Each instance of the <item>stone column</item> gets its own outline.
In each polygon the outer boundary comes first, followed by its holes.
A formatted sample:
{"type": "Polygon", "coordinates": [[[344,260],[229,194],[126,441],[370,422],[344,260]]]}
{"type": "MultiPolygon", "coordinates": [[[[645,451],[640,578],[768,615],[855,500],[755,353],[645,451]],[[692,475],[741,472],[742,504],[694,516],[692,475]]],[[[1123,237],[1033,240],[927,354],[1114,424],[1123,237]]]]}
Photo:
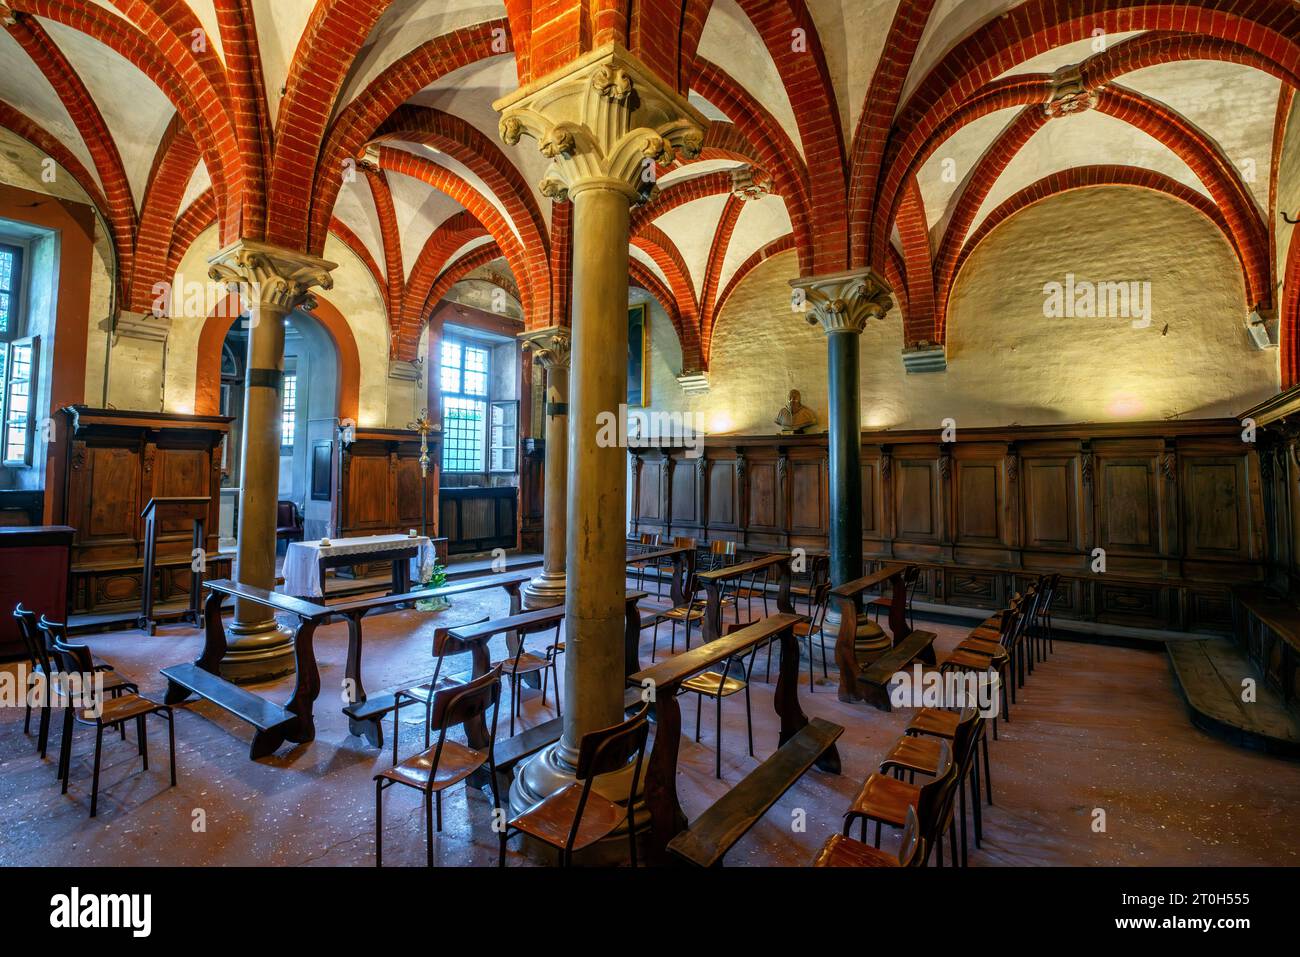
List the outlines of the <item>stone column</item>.
{"type": "MultiPolygon", "coordinates": [[[[235,577],[239,583],[269,590],[274,588],[281,415],[280,409],[286,315],[308,302],[311,287],[331,288],[333,262],[243,239],[209,259],[211,279],[228,284],[248,314],[249,331],[241,457],[241,484],[235,577]]],[[[279,628],[269,607],[237,600],[229,637],[228,653],[221,663],[222,674],[231,680],[245,682],[266,680],[289,673],[294,669],[292,636],[279,628]]]]}
{"type": "MultiPolygon", "coordinates": [[[[821,324],[828,341],[828,369],[830,532],[830,578],[833,587],[857,579],[863,575],[861,480],[861,412],[859,355],[861,334],[869,318],[882,319],[893,306],[889,286],[869,268],[825,276],[802,278],[791,282],[797,298],[802,297],[808,324],[821,324]]],[[[837,609],[828,609],[828,619],[838,621],[837,609]]]]}
{"type": "Polygon", "coordinates": [[[567,543],[566,539],[569,444],[569,377],[571,344],[570,331],[563,327],[553,327],[519,336],[525,348],[533,353],[545,370],[545,403],[544,516],[543,570],[522,590],[525,608],[541,608],[562,604],[565,600],[567,543]]]}
{"type": "Polygon", "coordinates": [[[502,139],[513,145],[525,134],[536,139],[543,154],[554,161],[540,187],[545,196],[574,202],[572,317],[567,523],[567,564],[564,732],[561,741],[521,767],[511,792],[511,807],[518,810],[571,783],[582,735],[623,720],[626,493],[626,438],[608,427],[626,401],[629,206],[652,196],[655,164],[672,165],[679,151],[692,158],[699,155],[707,120],[676,92],[617,44],[608,44],[494,104],[501,113],[502,139]]]}

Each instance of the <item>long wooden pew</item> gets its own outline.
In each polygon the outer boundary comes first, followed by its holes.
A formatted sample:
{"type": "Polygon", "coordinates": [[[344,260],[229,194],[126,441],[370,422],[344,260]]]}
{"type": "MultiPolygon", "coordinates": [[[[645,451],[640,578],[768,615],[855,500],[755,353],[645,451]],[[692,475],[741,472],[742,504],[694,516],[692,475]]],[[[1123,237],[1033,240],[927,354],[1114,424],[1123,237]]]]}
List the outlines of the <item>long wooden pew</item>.
{"type": "Polygon", "coordinates": [[[313,740],[315,735],[313,704],[320,692],[320,678],[312,643],[316,627],[329,616],[331,609],[292,597],[222,579],[203,582],[209,590],[204,607],[204,643],[202,653],[193,663],[172,665],[160,671],[169,680],[164,703],[174,705],[196,695],[206,699],[255,727],[249,755],[252,761],[268,755],[285,742],[303,743],[313,740]],[[282,706],[221,677],[219,667],[227,651],[227,638],[220,611],[226,595],[265,606],[297,618],[293,640],[297,682],[290,697],[282,706]]]}
{"type": "Polygon", "coordinates": [[[628,676],[628,684],[652,696],[656,723],[654,743],[646,768],[645,799],[652,818],[647,850],[651,863],[667,863],[669,845],[688,829],[694,832],[689,844],[697,848],[700,861],[716,862],[812,763],[830,773],[840,773],[840,759],[834,740],[843,729],[823,721],[811,726],[800,705],[798,694],[798,644],[792,629],[801,616],[781,612],[628,676]],[[774,693],[774,708],[781,720],[777,752],[758,769],[768,768],[763,774],[750,773],[733,792],[740,791],[716,816],[701,818],[697,826],[688,824],[677,795],[677,769],[681,735],[681,715],[677,697],[682,682],[693,675],[775,639],[781,642],[780,670],[774,693]],[[798,738],[799,745],[785,748],[798,738]]]}
{"type": "Polygon", "coordinates": [[[849,702],[863,699],[880,710],[891,711],[888,688],[891,677],[918,657],[932,667],[937,664],[933,646],[936,636],[933,632],[911,629],[907,622],[904,574],[909,565],[902,565],[883,569],[832,589],[830,594],[839,604],[840,622],[835,655],[840,675],[838,700],[849,702]],[[889,648],[873,660],[864,663],[859,657],[856,646],[862,632],[885,632],[865,619],[861,597],[875,588],[891,588],[892,599],[889,608],[889,648]]]}

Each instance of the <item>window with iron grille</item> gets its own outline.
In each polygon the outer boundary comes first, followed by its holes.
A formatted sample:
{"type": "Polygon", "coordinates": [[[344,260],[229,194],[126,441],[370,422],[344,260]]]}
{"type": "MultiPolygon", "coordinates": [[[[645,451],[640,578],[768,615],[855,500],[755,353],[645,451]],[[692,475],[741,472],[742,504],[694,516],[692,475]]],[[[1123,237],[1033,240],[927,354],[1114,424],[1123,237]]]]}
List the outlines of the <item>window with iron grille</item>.
{"type": "Polygon", "coordinates": [[[488,349],[462,340],[447,338],[441,344],[441,361],[443,468],[450,472],[485,472],[485,448],[490,354],[488,349]]]}
{"type": "Polygon", "coordinates": [[[10,338],[17,330],[20,302],[22,259],[22,250],[18,247],[0,243],[0,337],[10,338]]]}
{"type": "Polygon", "coordinates": [[[282,447],[290,448],[295,444],[296,428],[296,374],[286,374],[283,379],[282,414],[282,447]]]}

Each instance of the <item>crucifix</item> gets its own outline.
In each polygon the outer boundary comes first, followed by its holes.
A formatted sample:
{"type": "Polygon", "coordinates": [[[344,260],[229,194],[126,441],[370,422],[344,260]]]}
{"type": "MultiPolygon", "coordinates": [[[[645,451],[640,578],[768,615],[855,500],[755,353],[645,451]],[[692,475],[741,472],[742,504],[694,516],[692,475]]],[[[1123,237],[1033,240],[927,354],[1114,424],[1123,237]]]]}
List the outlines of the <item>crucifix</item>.
{"type": "Polygon", "coordinates": [[[420,451],[419,462],[422,474],[421,493],[421,535],[427,537],[427,480],[430,463],[428,451],[428,434],[440,428],[432,422],[428,408],[422,411],[420,418],[416,422],[408,424],[407,428],[416,431],[420,434],[420,451]]]}

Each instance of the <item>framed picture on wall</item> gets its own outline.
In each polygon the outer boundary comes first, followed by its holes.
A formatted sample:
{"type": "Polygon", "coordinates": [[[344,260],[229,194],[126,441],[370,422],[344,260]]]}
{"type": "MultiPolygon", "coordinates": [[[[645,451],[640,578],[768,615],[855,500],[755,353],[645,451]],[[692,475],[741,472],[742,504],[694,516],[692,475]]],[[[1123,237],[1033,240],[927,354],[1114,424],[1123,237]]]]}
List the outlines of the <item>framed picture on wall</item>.
{"type": "Polygon", "coordinates": [[[324,440],[315,442],[312,450],[311,471],[311,500],[316,501],[331,501],[331,485],[332,471],[331,467],[332,451],[332,440],[324,440]]]}
{"type": "Polygon", "coordinates": [[[629,408],[640,408],[650,405],[649,355],[650,344],[649,335],[650,316],[646,304],[629,306],[628,353],[628,393],[627,404],[629,408]]]}

